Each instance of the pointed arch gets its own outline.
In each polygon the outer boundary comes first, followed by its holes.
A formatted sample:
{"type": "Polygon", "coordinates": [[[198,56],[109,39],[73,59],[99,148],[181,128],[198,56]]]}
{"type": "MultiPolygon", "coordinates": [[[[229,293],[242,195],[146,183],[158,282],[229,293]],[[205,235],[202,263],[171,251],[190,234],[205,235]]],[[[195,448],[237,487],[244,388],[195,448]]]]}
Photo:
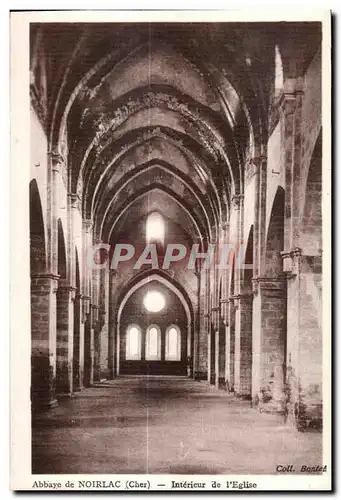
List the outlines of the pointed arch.
{"type": "Polygon", "coordinates": [[[30,183],[29,187],[30,215],[30,270],[31,274],[37,274],[42,273],[46,270],[47,258],[46,251],[45,228],[42,207],[39,191],[36,179],[33,179],[30,183]]]}

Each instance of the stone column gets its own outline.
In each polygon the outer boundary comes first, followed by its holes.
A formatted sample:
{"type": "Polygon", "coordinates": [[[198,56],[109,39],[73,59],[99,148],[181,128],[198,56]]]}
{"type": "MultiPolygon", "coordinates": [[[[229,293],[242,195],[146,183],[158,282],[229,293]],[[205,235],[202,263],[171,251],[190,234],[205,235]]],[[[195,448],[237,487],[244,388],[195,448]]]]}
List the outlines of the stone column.
{"type": "Polygon", "coordinates": [[[92,305],[93,312],[92,317],[93,321],[92,326],[92,338],[91,338],[93,353],[92,352],[93,360],[93,382],[100,382],[100,366],[101,344],[101,333],[100,310],[100,305],[92,305]]]}
{"type": "Polygon", "coordinates": [[[33,411],[57,406],[56,393],[56,293],[58,285],[58,275],[46,274],[31,275],[31,401],[33,411]]]}
{"type": "Polygon", "coordinates": [[[302,106],[304,82],[298,78],[286,81],[280,100],[280,109],[282,153],[281,161],[285,174],[285,218],[284,233],[283,270],[288,279],[287,296],[287,307],[290,312],[287,316],[287,351],[286,362],[287,366],[286,375],[287,409],[288,422],[301,430],[311,427],[322,427],[322,326],[318,320],[318,311],[322,306],[322,301],[319,293],[321,269],[315,274],[316,265],[320,266],[318,256],[306,256],[300,246],[301,217],[300,208],[302,193],[302,164],[302,106]]]}
{"type": "Polygon", "coordinates": [[[209,292],[208,288],[207,270],[203,269],[198,270],[200,283],[198,287],[199,320],[198,325],[198,332],[196,345],[195,378],[199,380],[208,380],[208,358],[209,360],[208,351],[209,346],[208,343],[209,338],[208,333],[210,331],[209,326],[208,302],[207,293],[209,292]]]}
{"type": "Polygon", "coordinates": [[[323,377],[322,368],[322,333],[321,314],[322,303],[321,299],[322,291],[318,289],[321,285],[316,276],[321,273],[321,258],[306,256],[301,248],[297,247],[290,252],[282,252],[283,268],[287,274],[288,284],[288,309],[290,313],[287,318],[287,329],[288,327],[286,361],[287,365],[286,376],[287,406],[287,413],[288,423],[295,426],[300,430],[305,430],[311,427],[321,428],[323,419],[322,392],[322,381],[323,377]],[[317,267],[317,275],[314,274],[314,267],[317,267]]]}
{"type": "Polygon", "coordinates": [[[81,356],[80,354],[81,344],[80,340],[81,334],[81,290],[76,288],[76,254],[75,250],[76,240],[76,223],[77,211],[80,210],[80,197],[75,193],[68,193],[68,254],[69,256],[67,270],[67,276],[70,284],[75,290],[75,297],[72,305],[74,309],[73,318],[73,391],[79,391],[83,385],[80,376],[80,360],[81,356]]]}
{"type": "Polygon", "coordinates": [[[48,155],[47,190],[47,211],[46,215],[47,233],[47,252],[46,273],[31,274],[31,337],[32,341],[31,352],[31,401],[33,411],[58,405],[56,395],[56,348],[57,344],[56,337],[57,332],[56,325],[56,293],[58,285],[58,220],[60,177],[61,171],[64,167],[64,160],[57,150],[51,150],[48,155]]]}
{"type": "MultiPolygon", "coordinates": [[[[234,289],[232,298],[234,299],[234,308],[233,308],[235,315],[234,320],[235,324],[234,365],[234,389],[236,394],[240,395],[240,379],[241,359],[243,355],[241,351],[242,347],[242,343],[241,338],[243,334],[241,321],[245,318],[241,318],[239,303],[241,284],[241,266],[243,263],[239,261],[238,253],[236,250],[234,264],[234,289]]],[[[235,237],[236,239],[236,249],[240,249],[242,235],[243,219],[243,195],[237,195],[232,198],[234,209],[237,214],[237,229],[235,237]]]]}
{"type": "Polygon", "coordinates": [[[235,315],[235,324],[236,331],[235,340],[234,389],[236,395],[242,397],[251,399],[252,373],[252,310],[253,294],[240,294],[233,297],[234,301],[235,315]]]}
{"type": "Polygon", "coordinates": [[[211,315],[211,303],[210,276],[210,272],[209,268],[204,270],[205,276],[205,286],[204,290],[205,300],[204,326],[204,331],[206,332],[207,358],[207,382],[210,383],[211,379],[212,361],[211,363],[212,355],[211,348],[212,350],[211,341],[212,330],[211,315]]]}
{"type": "Polygon", "coordinates": [[[90,303],[89,313],[86,316],[85,326],[84,333],[84,386],[89,387],[93,385],[94,379],[94,309],[90,303]]]}
{"type": "Polygon", "coordinates": [[[286,333],[286,277],[280,277],[274,278],[266,277],[254,279],[254,291],[255,295],[254,302],[257,301],[257,312],[260,318],[260,337],[257,341],[257,351],[253,353],[253,361],[256,357],[256,365],[258,370],[257,377],[257,394],[254,388],[252,390],[254,405],[263,411],[285,413],[286,398],[284,381],[285,377],[286,333]]]}
{"type": "Polygon", "coordinates": [[[91,219],[83,219],[82,228],[83,254],[83,295],[82,299],[83,305],[84,342],[84,361],[83,382],[85,387],[89,387],[93,382],[93,322],[91,288],[92,269],[89,260],[89,253],[92,247],[92,231],[93,225],[91,219]]]}
{"type": "Polygon", "coordinates": [[[90,305],[91,297],[86,295],[81,294],[80,298],[81,312],[81,321],[80,326],[79,345],[80,343],[79,350],[79,389],[82,389],[84,387],[85,373],[84,374],[85,366],[85,333],[89,312],[90,314],[90,305]]]}
{"type": "Polygon", "coordinates": [[[60,281],[57,292],[57,371],[56,386],[58,397],[67,396],[71,396],[73,389],[73,344],[74,326],[73,322],[74,318],[74,302],[76,293],[76,289],[68,284],[66,281],[60,281]]]}
{"type": "Polygon", "coordinates": [[[81,390],[83,386],[83,378],[82,380],[83,366],[81,369],[81,357],[83,363],[83,358],[81,352],[84,347],[84,329],[81,334],[82,327],[81,314],[81,295],[77,289],[74,302],[74,338],[73,373],[73,391],[76,392],[81,390]]]}
{"type": "Polygon", "coordinates": [[[108,327],[109,331],[108,348],[108,370],[109,378],[112,379],[117,375],[116,368],[116,326],[115,311],[111,299],[115,292],[115,276],[117,271],[113,269],[109,269],[109,287],[107,307],[108,309],[108,327]]]}
{"type": "Polygon", "coordinates": [[[99,312],[100,330],[101,341],[100,358],[100,379],[109,379],[109,339],[110,335],[109,330],[109,280],[109,269],[107,268],[101,270],[101,287],[100,308],[99,312]]]}
{"type": "Polygon", "coordinates": [[[299,246],[300,212],[299,208],[301,197],[301,155],[302,137],[301,133],[302,121],[302,115],[303,83],[298,79],[286,83],[280,99],[281,145],[281,165],[283,166],[285,174],[285,202],[284,251],[290,251],[299,246]]]}
{"type": "Polygon", "coordinates": [[[267,181],[267,157],[261,154],[253,158],[252,162],[255,168],[255,197],[254,220],[254,236],[253,259],[253,286],[254,296],[252,304],[252,398],[253,404],[258,405],[259,395],[261,387],[261,350],[262,328],[261,322],[262,314],[261,310],[262,306],[261,301],[261,296],[258,292],[258,277],[264,275],[265,266],[266,236],[266,203],[267,181]]]}
{"type": "Polygon", "coordinates": [[[201,313],[202,309],[201,298],[201,273],[199,269],[195,272],[197,279],[197,305],[198,303],[197,309],[195,313],[195,319],[193,323],[193,329],[194,327],[193,336],[193,342],[192,353],[193,357],[192,362],[192,375],[194,379],[197,378],[198,367],[199,349],[199,345],[201,322],[201,313]]]}
{"type": "Polygon", "coordinates": [[[234,391],[234,384],[235,376],[234,372],[235,368],[235,307],[233,298],[228,298],[228,315],[226,329],[226,365],[225,374],[226,386],[227,390],[231,392],[234,391]]]}

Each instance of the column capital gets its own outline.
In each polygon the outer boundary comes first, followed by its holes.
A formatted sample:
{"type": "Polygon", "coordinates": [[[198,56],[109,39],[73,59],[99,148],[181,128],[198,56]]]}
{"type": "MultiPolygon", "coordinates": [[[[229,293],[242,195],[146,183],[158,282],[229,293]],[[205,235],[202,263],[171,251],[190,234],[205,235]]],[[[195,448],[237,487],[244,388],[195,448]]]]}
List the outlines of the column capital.
{"type": "Polygon", "coordinates": [[[78,193],[72,193],[70,192],[67,194],[69,202],[71,206],[71,208],[78,208],[81,201],[81,199],[78,193]]]}
{"type": "Polygon", "coordinates": [[[76,297],[77,287],[74,286],[65,280],[60,280],[58,284],[57,295],[67,295],[69,294],[72,301],[74,301],[76,297]]]}
{"type": "Polygon", "coordinates": [[[90,232],[93,226],[93,222],[92,219],[88,218],[83,218],[83,221],[82,221],[85,231],[90,232]]]}
{"type": "Polygon", "coordinates": [[[244,199],[244,195],[242,194],[237,194],[233,195],[231,202],[232,201],[233,206],[238,209],[241,205],[244,199]]]}
{"type": "Polygon", "coordinates": [[[221,230],[225,231],[229,229],[229,222],[227,221],[220,221],[219,226],[221,230]]]}
{"type": "Polygon", "coordinates": [[[253,293],[242,293],[234,295],[231,298],[235,301],[248,300],[252,300],[253,298],[253,293]]]}
{"type": "Polygon", "coordinates": [[[300,247],[296,247],[291,250],[290,255],[293,257],[299,257],[303,255],[303,251],[300,247]]]}
{"type": "Polygon", "coordinates": [[[261,166],[261,164],[265,163],[267,160],[267,156],[264,154],[260,154],[257,156],[255,156],[250,159],[250,163],[257,169],[261,166]]]}
{"type": "Polygon", "coordinates": [[[281,252],[281,255],[283,263],[283,272],[291,274],[296,274],[298,271],[298,262],[300,258],[303,254],[302,249],[298,247],[294,247],[293,249],[289,250],[285,250],[281,252]]]}
{"type": "Polygon", "coordinates": [[[85,323],[86,317],[89,314],[90,310],[90,302],[91,298],[89,295],[81,294],[82,308],[82,317],[81,319],[82,323],[85,323]]]}
{"type": "Polygon", "coordinates": [[[54,171],[59,172],[60,170],[66,163],[65,159],[61,153],[60,153],[55,147],[48,152],[48,155],[51,161],[52,168],[54,171]]]}
{"type": "Polygon", "coordinates": [[[296,107],[297,97],[303,95],[303,90],[299,89],[291,90],[287,90],[283,89],[280,96],[279,97],[278,104],[279,108],[285,115],[293,113],[296,107]]]}
{"type": "Polygon", "coordinates": [[[60,276],[52,273],[39,273],[37,274],[31,274],[31,292],[36,295],[46,295],[50,293],[57,293],[58,283],[60,276]]]}
{"type": "Polygon", "coordinates": [[[91,300],[91,296],[90,295],[80,294],[80,298],[84,301],[89,301],[91,300]]]}

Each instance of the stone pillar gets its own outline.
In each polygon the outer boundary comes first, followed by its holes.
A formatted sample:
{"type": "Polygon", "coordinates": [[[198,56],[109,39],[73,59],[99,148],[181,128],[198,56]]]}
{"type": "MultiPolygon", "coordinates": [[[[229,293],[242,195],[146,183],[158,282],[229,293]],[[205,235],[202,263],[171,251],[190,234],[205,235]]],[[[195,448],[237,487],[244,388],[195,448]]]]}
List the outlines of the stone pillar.
{"type": "Polygon", "coordinates": [[[93,351],[92,355],[93,357],[93,382],[99,382],[101,377],[100,376],[100,370],[101,372],[100,364],[101,342],[101,333],[100,310],[100,305],[92,305],[93,312],[92,315],[93,322],[92,325],[92,337],[91,339],[93,351]]]}
{"type": "Polygon", "coordinates": [[[224,321],[222,317],[220,317],[219,323],[218,338],[219,342],[218,361],[218,379],[217,383],[218,387],[225,390],[226,389],[225,378],[225,367],[226,363],[225,356],[226,352],[225,343],[225,325],[224,321]]]}
{"type": "Polygon", "coordinates": [[[81,350],[83,349],[84,339],[84,329],[82,336],[82,343],[81,340],[81,331],[82,327],[81,316],[81,295],[77,289],[74,302],[74,340],[73,344],[74,348],[73,361],[73,391],[76,392],[81,390],[83,386],[83,382],[82,378],[83,366],[81,370],[81,350]]]}
{"type": "Polygon", "coordinates": [[[89,256],[89,252],[91,251],[92,243],[92,229],[93,225],[91,219],[83,219],[82,230],[83,252],[83,291],[82,303],[83,301],[83,310],[84,338],[84,360],[83,383],[85,387],[89,387],[93,382],[93,317],[91,303],[91,286],[92,268],[90,267],[89,256]]]}
{"type": "Polygon", "coordinates": [[[229,250],[228,255],[224,255],[225,251],[223,245],[229,245],[228,237],[229,238],[229,222],[223,222],[220,224],[221,234],[220,241],[222,246],[220,248],[219,266],[221,267],[221,276],[222,282],[221,295],[219,303],[220,310],[219,333],[219,348],[220,352],[219,359],[219,379],[218,384],[220,388],[228,389],[228,382],[230,375],[229,363],[230,357],[230,343],[228,323],[229,311],[228,301],[229,291],[228,285],[230,273],[230,264],[231,250],[229,250]]]}
{"type": "Polygon", "coordinates": [[[114,294],[115,288],[115,276],[117,271],[113,269],[109,269],[109,287],[107,307],[108,309],[108,329],[109,333],[108,344],[108,375],[110,379],[115,378],[116,374],[116,332],[115,323],[116,325],[115,316],[115,312],[113,306],[111,302],[111,298],[114,294]]]}
{"type": "MultiPolygon", "coordinates": [[[[115,353],[115,357],[116,375],[119,375],[120,373],[121,350],[121,333],[120,324],[117,322],[115,322],[115,346],[116,348],[115,353]]],[[[145,338],[146,337],[142,336],[142,353],[144,352],[145,338]]]]}
{"type": "Polygon", "coordinates": [[[100,356],[100,379],[109,379],[109,285],[109,269],[107,268],[101,270],[101,285],[100,308],[99,312],[100,330],[101,343],[100,356]]]}
{"type": "Polygon", "coordinates": [[[69,256],[67,268],[67,275],[69,283],[75,290],[73,305],[73,387],[73,391],[80,391],[82,384],[80,376],[80,351],[81,345],[80,341],[81,323],[81,290],[76,288],[76,254],[75,250],[76,240],[76,223],[77,211],[80,210],[80,197],[75,193],[68,193],[68,254],[69,256]]]}
{"type": "Polygon", "coordinates": [[[254,405],[258,404],[261,387],[261,356],[262,326],[261,322],[262,314],[262,303],[261,294],[258,293],[258,277],[263,275],[265,270],[266,232],[266,203],[267,181],[267,160],[266,156],[261,154],[253,158],[252,162],[255,168],[255,193],[254,216],[254,235],[253,258],[253,286],[254,296],[252,304],[252,400],[254,405]]]}
{"type": "Polygon", "coordinates": [[[256,379],[257,383],[256,387],[252,389],[253,402],[261,411],[276,412],[285,414],[286,400],[285,387],[284,383],[285,377],[286,335],[286,277],[280,277],[274,278],[266,277],[254,279],[254,290],[255,296],[254,300],[257,304],[257,313],[260,319],[260,336],[257,340],[257,351],[253,351],[253,360],[258,370],[256,379]]]}
{"type": "Polygon", "coordinates": [[[33,411],[53,407],[58,405],[55,395],[56,389],[56,294],[58,283],[58,276],[50,274],[31,275],[31,401],[33,411]]]}
{"type": "Polygon", "coordinates": [[[228,298],[228,316],[226,328],[226,367],[225,374],[226,386],[227,390],[231,392],[234,391],[235,369],[235,307],[233,298],[228,298]]]}
{"type": "Polygon", "coordinates": [[[304,255],[302,249],[297,247],[290,252],[282,252],[283,268],[287,274],[288,282],[288,309],[290,313],[287,318],[287,351],[286,358],[287,366],[286,375],[287,409],[288,423],[295,426],[300,430],[305,430],[312,427],[321,428],[323,417],[322,394],[322,360],[322,326],[320,322],[321,317],[318,313],[318,308],[322,307],[320,294],[316,285],[316,276],[311,270],[314,265],[321,266],[320,262],[316,263],[316,257],[314,258],[304,255]],[[314,292],[319,295],[314,298],[314,292]],[[308,272],[304,272],[307,267],[308,272]]]}
{"type": "Polygon", "coordinates": [[[58,396],[71,396],[73,389],[73,346],[74,326],[73,322],[74,318],[74,303],[76,292],[75,288],[71,286],[66,282],[60,281],[57,292],[57,367],[56,388],[58,396]]]}
{"type": "Polygon", "coordinates": [[[212,335],[214,335],[214,346],[215,350],[214,355],[214,373],[213,371],[214,379],[210,381],[217,387],[219,386],[219,344],[220,346],[219,337],[219,312],[220,308],[218,306],[214,306],[212,309],[213,323],[214,328],[212,332],[212,335]]]}
{"type": "Polygon", "coordinates": [[[64,167],[64,158],[55,150],[51,150],[48,155],[47,190],[47,203],[46,222],[48,231],[46,240],[47,252],[46,273],[31,274],[31,337],[32,341],[31,350],[31,401],[33,411],[58,405],[56,398],[56,350],[57,342],[56,337],[57,331],[56,326],[57,308],[56,293],[58,285],[58,220],[60,177],[61,171],[64,167]]]}
{"type": "Polygon", "coordinates": [[[211,337],[212,333],[211,312],[211,301],[210,278],[210,272],[209,268],[204,270],[205,276],[205,286],[204,290],[205,300],[204,326],[204,330],[206,333],[207,357],[207,380],[209,384],[211,380],[212,360],[212,352],[211,337]]]}
{"type": "Polygon", "coordinates": [[[285,82],[280,101],[280,109],[282,154],[281,161],[285,174],[285,218],[284,233],[283,270],[287,275],[288,280],[287,299],[287,307],[290,312],[287,316],[287,354],[286,387],[288,404],[287,409],[288,422],[300,429],[322,426],[322,334],[321,315],[322,299],[319,290],[321,286],[321,269],[315,274],[316,269],[321,267],[321,256],[307,256],[299,246],[300,242],[301,218],[300,208],[303,182],[302,175],[302,106],[304,82],[298,78],[285,82]]]}
{"type": "MultiPolygon", "coordinates": [[[[234,283],[234,287],[232,299],[234,299],[234,306],[233,310],[235,315],[234,319],[235,329],[234,358],[234,390],[237,395],[241,395],[241,361],[243,357],[242,349],[244,340],[242,338],[244,334],[242,322],[246,323],[244,308],[244,303],[242,311],[240,306],[241,290],[241,265],[243,264],[238,257],[238,253],[236,251],[234,263],[234,272],[235,278],[234,283]]],[[[237,213],[237,229],[235,237],[236,239],[236,248],[239,249],[239,245],[242,243],[243,213],[243,195],[238,195],[233,197],[232,201],[233,203],[234,209],[237,213]]]]}
{"type": "Polygon", "coordinates": [[[208,376],[208,361],[209,357],[208,352],[209,345],[208,344],[209,336],[208,338],[209,326],[209,315],[207,311],[208,306],[207,299],[208,285],[207,274],[207,270],[203,269],[200,269],[199,273],[200,286],[198,286],[199,321],[198,328],[199,329],[196,341],[196,351],[195,373],[194,375],[197,380],[207,380],[208,376]]]}
{"type": "Polygon", "coordinates": [[[252,308],[253,294],[240,294],[233,297],[235,310],[235,328],[236,332],[235,337],[234,381],[234,390],[236,395],[242,397],[251,399],[252,371],[252,308]]]}
{"type": "Polygon", "coordinates": [[[90,296],[89,296],[83,294],[80,296],[81,316],[79,342],[79,389],[83,389],[85,382],[85,332],[87,323],[87,319],[90,312],[90,296]]]}
{"type": "Polygon", "coordinates": [[[281,163],[284,169],[285,175],[285,202],[284,251],[288,251],[299,246],[300,214],[299,206],[302,194],[301,191],[301,154],[302,138],[301,134],[302,120],[302,105],[303,93],[302,91],[303,83],[299,79],[286,82],[280,100],[281,142],[281,163]]]}
{"type": "Polygon", "coordinates": [[[91,304],[90,305],[89,312],[86,316],[84,332],[84,386],[89,387],[93,385],[94,379],[94,333],[93,316],[94,310],[91,304]]]}

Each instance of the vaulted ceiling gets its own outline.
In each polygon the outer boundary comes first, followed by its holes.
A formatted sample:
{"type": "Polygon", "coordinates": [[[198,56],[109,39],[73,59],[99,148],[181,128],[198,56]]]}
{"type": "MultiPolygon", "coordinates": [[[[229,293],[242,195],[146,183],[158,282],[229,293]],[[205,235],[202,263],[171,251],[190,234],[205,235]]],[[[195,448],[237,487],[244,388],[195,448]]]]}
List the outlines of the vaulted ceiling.
{"type": "MultiPolygon", "coordinates": [[[[265,29],[256,24],[111,24],[52,24],[32,25],[31,71],[36,84],[45,90],[46,121],[50,149],[58,147],[66,162],[68,170],[68,189],[81,195],[83,216],[94,220],[96,236],[105,241],[115,239],[135,221],[157,209],[180,226],[192,239],[201,238],[215,239],[219,221],[228,218],[231,197],[243,191],[245,159],[254,154],[255,147],[267,141],[269,104],[275,76],[275,45],[279,44],[282,51],[284,71],[293,71],[289,44],[280,46],[282,39],[298,36],[293,26],[278,24],[276,29],[265,29]],[[37,66],[45,61],[43,68],[37,66]]],[[[310,25],[305,31],[314,46],[317,41],[316,33],[310,25]]],[[[309,55],[305,52],[300,59],[302,66],[309,55]]]]}

